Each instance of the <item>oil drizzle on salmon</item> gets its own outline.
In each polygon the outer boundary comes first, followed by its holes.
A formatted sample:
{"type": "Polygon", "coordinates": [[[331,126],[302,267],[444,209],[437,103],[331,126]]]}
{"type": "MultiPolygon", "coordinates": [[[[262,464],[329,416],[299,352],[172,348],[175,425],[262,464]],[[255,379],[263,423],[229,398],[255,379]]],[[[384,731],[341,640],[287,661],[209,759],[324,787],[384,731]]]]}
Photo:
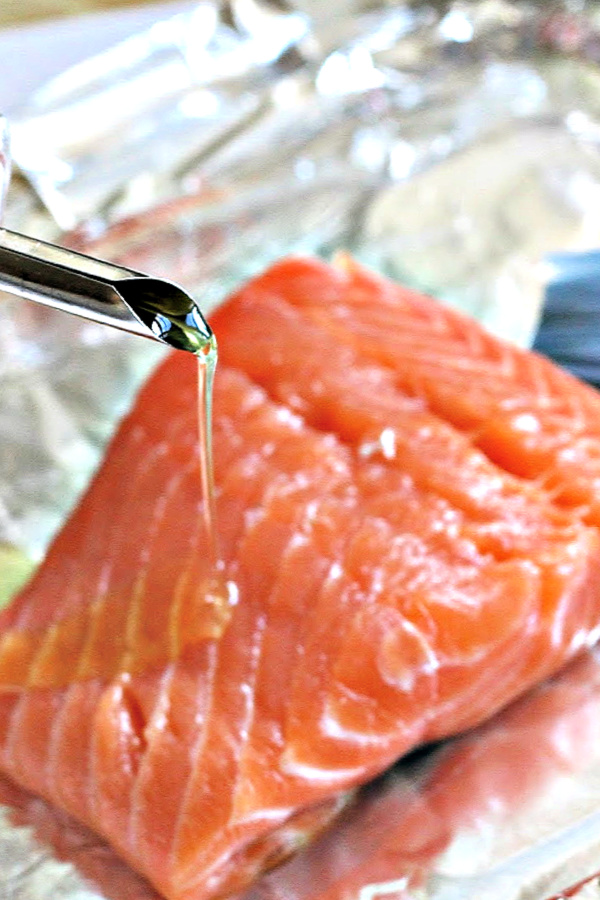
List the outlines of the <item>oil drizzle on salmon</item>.
{"type": "Polygon", "coordinates": [[[214,607],[216,611],[223,609],[227,611],[235,604],[237,593],[236,585],[225,580],[224,565],[218,541],[213,452],[212,424],[213,420],[213,388],[218,356],[217,344],[214,334],[196,353],[198,360],[198,425],[200,480],[203,505],[202,516],[211,575],[205,589],[205,604],[207,608],[214,607]]]}
{"type": "Polygon", "coordinates": [[[214,473],[212,450],[212,409],[213,387],[217,361],[217,346],[214,335],[197,353],[199,363],[198,368],[199,408],[198,412],[200,477],[203,501],[203,518],[207,536],[211,563],[216,573],[221,567],[217,536],[214,473]]]}
{"type": "Polygon", "coordinates": [[[5,632],[0,641],[0,691],[55,688],[92,678],[110,679],[121,673],[134,674],[179,658],[187,646],[201,641],[218,639],[226,626],[236,595],[235,587],[225,581],[217,540],[215,493],[212,451],[212,393],[217,360],[217,344],[214,334],[206,327],[193,302],[166,306],[159,298],[151,296],[137,306],[135,311],[154,333],[174,348],[194,353],[198,360],[198,457],[201,494],[201,542],[205,558],[203,567],[206,575],[194,593],[194,600],[181,600],[189,581],[184,571],[173,587],[173,597],[166,599],[167,610],[164,620],[153,626],[145,621],[144,594],[145,587],[143,579],[134,593],[124,621],[122,597],[108,594],[59,619],[48,628],[15,628],[5,632]]]}
{"type": "Polygon", "coordinates": [[[218,355],[216,338],[203,319],[194,301],[185,294],[170,296],[166,301],[164,297],[149,294],[136,303],[135,312],[157,336],[174,348],[193,353],[198,359],[199,406],[198,410],[200,479],[203,502],[203,518],[212,566],[216,573],[219,568],[219,557],[216,534],[216,519],[214,477],[212,455],[212,393],[218,355]]]}

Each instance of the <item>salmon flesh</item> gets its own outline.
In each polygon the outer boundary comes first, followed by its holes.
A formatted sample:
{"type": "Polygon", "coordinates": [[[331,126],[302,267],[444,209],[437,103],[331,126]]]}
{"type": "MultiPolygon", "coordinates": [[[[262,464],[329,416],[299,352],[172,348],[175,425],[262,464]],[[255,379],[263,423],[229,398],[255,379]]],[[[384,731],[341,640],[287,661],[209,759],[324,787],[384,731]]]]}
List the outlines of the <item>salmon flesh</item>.
{"type": "Polygon", "coordinates": [[[203,521],[198,465],[197,375],[195,358],[174,351],[150,379],[114,438],[99,471],[34,577],[0,617],[0,768],[17,783],[46,798],[98,832],[169,900],[206,900],[242,890],[252,879],[295,849],[337,812],[350,790],[377,775],[414,746],[472,728],[596,640],[600,623],[600,396],[537,355],[502,344],[472,321],[432,300],[370,274],[345,257],[334,266],[299,258],[282,261],[238,291],[211,321],[219,341],[220,363],[215,385],[213,429],[221,571],[215,581],[203,521]]]}

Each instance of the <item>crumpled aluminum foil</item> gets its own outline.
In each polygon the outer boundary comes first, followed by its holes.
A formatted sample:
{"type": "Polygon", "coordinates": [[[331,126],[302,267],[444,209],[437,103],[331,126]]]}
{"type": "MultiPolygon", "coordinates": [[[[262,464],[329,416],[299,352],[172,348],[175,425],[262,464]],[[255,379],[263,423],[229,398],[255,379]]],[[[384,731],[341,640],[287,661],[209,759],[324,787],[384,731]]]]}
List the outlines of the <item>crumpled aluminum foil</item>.
{"type": "MultiPolygon", "coordinates": [[[[5,218],[6,225],[179,281],[194,293],[207,311],[239,282],[287,251],[330,255],[342,247],[386,274],[434,293],[477,316],[497,333],[525,345],[531,342],[553,266],[549,256],[600,247],[600,5],[592,3],[543,4],[490,0],[437,4],[304,0],[294,5],[265,0],[207,1],[59,77],[37,94],[12,122],[14,159],[31,187],[13,181],[5,218]]],[[[541,688],[478,732],[406,761],[365,793],[336,830],[255,887],[251,900],[374,900],[379,897],[407,900],[545,900],[600,867],[600,667],[593,652],[554,682],[541,688]]],[[[27,576],[88,479],[117,420],[162,352],[156,345],[1,296],[0,318],[0,603],[27,576]]],[[[154,894],[91,835],[42,803],[3,782],[0,787],[0,899],[147,900],[154,894]]]]}

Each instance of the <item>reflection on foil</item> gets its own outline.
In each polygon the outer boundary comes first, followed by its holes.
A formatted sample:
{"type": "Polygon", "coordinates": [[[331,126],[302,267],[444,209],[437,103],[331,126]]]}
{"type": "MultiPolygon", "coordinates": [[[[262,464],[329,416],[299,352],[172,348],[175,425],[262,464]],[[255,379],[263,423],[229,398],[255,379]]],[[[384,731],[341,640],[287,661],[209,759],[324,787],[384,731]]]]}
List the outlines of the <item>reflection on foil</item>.
{"type": "Polygon", "coordinates": [[[184,163],[188,155],[219,140],[231,127],[239,127],[257,102],[257,89],[266,74],[307,30],[301,14],[272,14],[268,24],[268,43],[260,21],[251,23],[258,33],[247,32],[247,21],[235,28],[220,20],[215,3],[200,3],[189,11],[153,26],[148,32],[130,39],[100,57],[82,63],[52,81],[38,93],[12,122],[12,150],[14,159],[28,176],[59,225],[66,229],[82,218],[97,213],[125,184],[133,196],[147,190],[147,182],[184,163]]]}
{"type": "MultiPolygon", "coordinates": [[[[63,240],[73,246],[181,282],[208,308],[267,262],[290,251],[329,255],[343,246],[365,263],[462,307],[507,338],[528,345],[535,330],[550,254],[600,247],[600,44],[597,3],[548,5],[491,0],[439,4],[329,1],[232,0],[218,4],[207,1],[55,79],[34,97],[13,124],[15,157],[47,209],[43,212],[22,185],[13,185],[5,224],[20,231],[63,240]]],[[[374,900],[379,897],[419,900],[545,900],[599,868],[600,832],[600,661],[590,653],[562,677],[544,686],[476,733],[413,757],[364,793],[331,833],[257,885],[251,900],[374,900]]],[[[162,351],[158,346],[2,297],[0,318],[0,605],[31,568],[87,481],[117,420],[162,351]]],[[[151,900],[149,890],[94,837],[45,805],[4,783],[0,787],[0,899],[9,900],[151,900]]]]}
{"type": "Polygon", "coordinates": [[[597,900],[600,895],[600,875],[595,875],[590,878],[585,879],[549,899],[550,900],[570,900],[570,898],[575,898],[575,900],[597,900]]]}

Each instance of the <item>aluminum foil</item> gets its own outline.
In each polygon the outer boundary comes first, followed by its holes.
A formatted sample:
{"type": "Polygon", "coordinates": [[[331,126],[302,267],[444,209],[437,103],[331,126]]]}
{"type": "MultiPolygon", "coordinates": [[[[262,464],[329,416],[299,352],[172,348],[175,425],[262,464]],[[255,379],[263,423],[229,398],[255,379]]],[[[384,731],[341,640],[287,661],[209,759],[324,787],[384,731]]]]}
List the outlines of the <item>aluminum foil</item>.
{"type": "MultiPolygon", "coordinates": [[[[182,282],[208,310],[239,282],[286,252],[310,252],[328,257],[341,247],[386,274],[430,292],[472,313],[498,334],[527,346],[533,339],[547,286],[558,273],[556,261],[600,247],[600,7],[594,3],[537,4],[490,0],[441,4],[330,1],[287,4],[265,0],[205,1],[50,82],[13,118],[13,161],[28,181],[13,180],[4,221],[9,226],[182,282]]],[[[480,730],[408,759],[364,793],[334,831],[256,886],[251,900],[372,900],[376,898],[546,900],[600,868],[600,661],[592,652],[551,684],[545,685],[480,730]]],[[[156,345],[1,296],[0,318],[0,603],[27,577],[89,478],[117,421],[162,352],[156,345]]],[[[90,834],[37,800],[4,783],[0,784],[0,899],[149,900],[153,893],[90,834]]],[[[600,898],[596,879],[580,889],[600,898]]]]}

